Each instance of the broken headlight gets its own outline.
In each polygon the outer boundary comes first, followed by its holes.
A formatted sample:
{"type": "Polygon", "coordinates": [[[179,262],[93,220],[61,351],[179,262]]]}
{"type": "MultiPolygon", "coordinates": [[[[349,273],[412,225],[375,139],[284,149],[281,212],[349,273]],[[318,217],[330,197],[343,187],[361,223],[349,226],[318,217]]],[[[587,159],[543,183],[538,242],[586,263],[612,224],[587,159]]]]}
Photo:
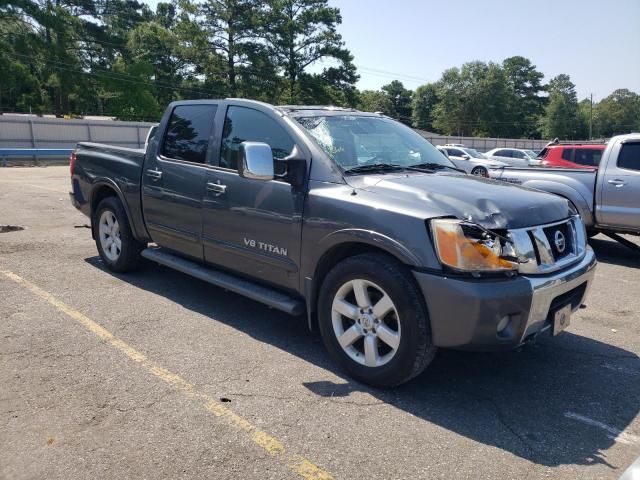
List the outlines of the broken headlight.
{"type": "Polygon", "coordinates": [[[455,270],[465,272],[504,272],[513,271],[518,268],[517,256],[511,240],[474,223],[456,219],[436,219],[431,221],[431,226],[437,254],[441,263],[455,270]]]}

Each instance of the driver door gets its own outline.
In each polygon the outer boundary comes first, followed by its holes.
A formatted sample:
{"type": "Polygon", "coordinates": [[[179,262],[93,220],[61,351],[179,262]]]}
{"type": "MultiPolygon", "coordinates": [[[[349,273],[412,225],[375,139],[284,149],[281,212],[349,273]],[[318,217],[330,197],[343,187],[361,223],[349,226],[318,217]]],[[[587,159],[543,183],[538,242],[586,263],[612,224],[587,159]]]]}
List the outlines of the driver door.
{"type": "MultiPolygon", "coordinates": [[[[217,160],[207,174],[206,188],[203,206],[203,237],[205,262],[221,266],[278,286],[293,289],[297,288],[300,257],[302,214],[304,195],[303,191],[282,180],[276,179],[268,181],[244,178],[239,175],[237,161],[240,144],[245,141],[265,142],[270,146],[275,158],[283,158],[290,154],[294,146],[293,140],[277,119],[257,109],[243,106],[229,105],[224,116],[220,149],[216,154],[217,160]]],[[[276,173],[282,172],[281,163],[274,166],[276,173]]]]}

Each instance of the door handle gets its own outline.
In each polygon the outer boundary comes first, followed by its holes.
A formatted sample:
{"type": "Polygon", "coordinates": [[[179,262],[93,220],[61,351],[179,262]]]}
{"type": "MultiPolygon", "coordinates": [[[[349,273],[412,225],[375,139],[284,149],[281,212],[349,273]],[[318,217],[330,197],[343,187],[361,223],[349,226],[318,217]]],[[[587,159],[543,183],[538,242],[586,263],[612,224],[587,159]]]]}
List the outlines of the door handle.
{"type": "Polygon", "coordinates": [[[158,170],[155,170],[149,169],[147,170],[146,171],[146,175],[153,179],[153,180],[157,180],[161,179],[162,175],[162,172],[158,170]]]}
{"type": "Polygon", "coordinates": [[[208,182],[206,183],[206,187],[208,191],[214,192],[220,195],[226,193],[227,186],[225,185],[220,184],[220,183],[219,179],[216,183],[212,182],[208,182]]]}
{"type": "Polygon", "coordinates": [[[625,183],[623,180],[617,179],[610,179],[612,180],[608,180],[608,183],[613,185],[619,188],[625,185],[625,183]]]}

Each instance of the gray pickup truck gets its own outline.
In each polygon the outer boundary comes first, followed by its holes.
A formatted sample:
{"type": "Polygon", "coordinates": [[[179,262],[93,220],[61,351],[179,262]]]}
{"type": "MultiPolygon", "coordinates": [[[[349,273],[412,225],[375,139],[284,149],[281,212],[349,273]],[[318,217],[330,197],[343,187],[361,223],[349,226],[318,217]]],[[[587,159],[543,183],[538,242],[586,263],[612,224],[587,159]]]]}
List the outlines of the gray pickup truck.
{"type": "Polygon", "coordinates": [[[356,379],[377,386],[395,386],[419,374],[432,360],[438,347],[490,350],[514,348],[548,329],[556,335],[568,325],[571,313],[581,306],[591,283],[596,262],[579,215],[564,198],[461,173],[438,150],[413,130],[381,115],[331,107],[275,106],[248,100],[228,99],[175,102],[168,107],[146,151],[80,142],[71,160],[71,202],[90,218],[98,252],[107,268],[121,273],[137,266],[140,256],[294,315],[305,314],[311,328],[318,328],[331,357],[356,379]]]}
{"type": "Polygon", "coordinates": [[[635,133],[613,137],[608,143],[604,151],[598,168],[588,169],[550,168],[510,168],[491,170],[490,177],[510,183],[538,189],[559,195],[569,200],[580,214],[590,235],[602,231],[608,233],[617,232],[635,234],[640,234],[640,134],[635,133]]]}

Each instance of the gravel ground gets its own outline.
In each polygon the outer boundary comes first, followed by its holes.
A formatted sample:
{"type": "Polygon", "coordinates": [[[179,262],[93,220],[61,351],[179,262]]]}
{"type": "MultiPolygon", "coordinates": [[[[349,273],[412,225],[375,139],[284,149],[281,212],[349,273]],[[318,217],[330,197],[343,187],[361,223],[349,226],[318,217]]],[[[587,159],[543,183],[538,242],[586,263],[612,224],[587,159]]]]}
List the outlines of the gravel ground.
{"type": "Polygon", "coordinates": [[[494,354],[441,351],[426,373],[395,390],[375,390],[350,380],[331,364],[317,335],[307,330],[305,319],[288,316],[149,262],[137,273],[117,276],[103,269],[84,217],[69,204],[68,167],[0,169],[0,224],[24,225],[25,229],[0,234],[0,478],[95,479],[150,478],[280,479],[284,478],[399,479],[482,479],[545,478],[616,479],[640,454],[640,256],[600,235],[591,241],[600,262],[586,308],[574,315],[568,331],[513,352],[494,354]]]}

